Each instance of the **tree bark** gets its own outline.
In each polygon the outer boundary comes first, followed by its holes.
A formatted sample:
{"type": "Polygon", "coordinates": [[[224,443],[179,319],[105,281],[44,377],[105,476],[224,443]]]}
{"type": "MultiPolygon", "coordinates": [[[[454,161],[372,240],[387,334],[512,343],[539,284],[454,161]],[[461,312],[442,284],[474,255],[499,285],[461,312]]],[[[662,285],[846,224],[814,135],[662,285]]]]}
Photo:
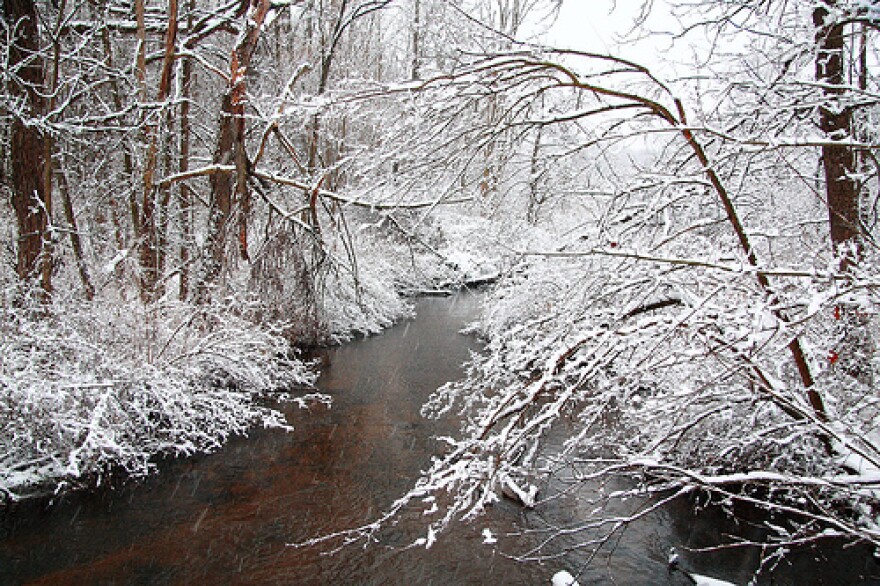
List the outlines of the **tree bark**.
{"type": "MultiPolygon", "coordinates": [[[[839,0],[823,0],[813,11],[813,19],[816,30],[816,80],[823,89],[824,99],[819,108],[819,127],[829,138],[843,142],[851,137],[852,109],[843,103],[845,66],[845,25],[835,20],[833,15],[839,0]]],[[[835,252],[844,257],[841,262],[844,269],[858,258],[861,246],[861,228],[859,212],[858,187],[854,176],[857,160],[855,150],[846,144],[822,146],[821,159],[824,170],[831,242],[835,252]]]]}
{"type": "MultiPolygon", "coordinates": [[[[222,101],[218,140],[213,162],[218,165],[235,165],[235,173],[226,172],[218,173],[211,177],[212,197],[206,246],[206,256],[195,300],[200,303],[208,301],[208,289],[216,283],[226,262],[226,251],[235,196],[239,201],[243,215],[249,206],[249,193],[247,185],[249,166],[244,139],[245,130],[246,78],[265,18],[270,6],[269,0],[248,0],[244,16],[245,28],[230,56],[230,76],[228,85],[222,101]]],[[[247,225],[245,217],[239,225],[239,249],[246,258],[247,225]]]]}
{"type": "Polygon", "coordinates": [[[75,212],[73,205],[71,196],[64,169],[62,164],[58,174],[58,183],[64,211],[65,218],[67,222],[71,245],[80,278],[87,301],[93,301],[96,292],[88,267],[85,257],[75,212]]]}
{"type": "MultiPolygon", "coordinates": [[[[178,211],[182,240],[179,252],[180,271],[178,296],[181,301],[186,300],[189,294],[190,258],[190,249],[192,238],[192,214],[193,192],[185,181],[180,184],[178,195],[178,211]]],[[[191,134],[190,117],[190,103],[192,80],[192,60],[184,57],[181,67],[182,100],[180,107],[180,126],[179,149],[180,154],[179,171],[183,173],[189,170],[189,166],[191,134]]],[[[187,30],[193,30],[193,14],[195,7],[195,0],[188,0],[187,13],[187,30]]]]}
{"type": "MultiPolygon", "coordinates": [[[[141,271],[141,297],[146,302],[154,300],[159,294],[158,287],[160,272],[160,236],[157,222],[156,187],[153,182],[158,163],[159,147],[159,131],[156,124],[149,124],[144,128],[148,144],[143,176],[143,196],[141,201],[139,222],[137,226],[138,240],[138,254],[141,271]]],[[[175,47],[178,25],[178,0],[168,0],[168,26],[164,42],[164,55],[157,96],[157,102],[164,102],[169,96],[175,52],[175,47]]],[[[138,77],[144,98],[146,93],[146,45],[143,0],[137,0],[138,35],[139,44],[138,53],[138,77]]]]}
{"type": "Polygon", "coordinates": [[[9,67],[16,72],[17,81],[10,83],[10,91],[22,104],[22,114],[13,117],[11,125],[11,167],[12,203],[16,218],[18,233],[16,271],[21,280],[31,280],[40,274],[43,291],[48,296],[51,292],[51,261],[47,258],[44,246],[49,240],[49,212],[51,204],[45,191],[46,158],[44,141],[41,133],[32,122],[43,114],[45,103],[41,94],[45,83],[42,59],[39,54],[40,44],[36,6],[32,0],[3,0],[3,15],[10,30],[14,31],[14,40],[9,49],[9,67]]]}
{"type": "MultiPolygon", "coordinates": [[[[49,77],[45,81],[45,110],[49,122],[56,107],[60,76],[60,68],[62,49],[60,40],[66,13],[67,4],[66,0],[61,0],[58,6],[58,14],[51,39],[52,51],[51,69],[49,71],[49,77]]],[[[50,229],[52,221],[53,185],[54,163],[53,158],[55,146],[51,133],[46,133],[43,137],[44,156],[43,181],[44,204],[50,229]]],[[[41,283],[44,291],[52,291],[51,279],[54,257],[51,238],[45,238],[43,244],[43,255],[46,262],[42,262],[41,273],[41,283]]]]}

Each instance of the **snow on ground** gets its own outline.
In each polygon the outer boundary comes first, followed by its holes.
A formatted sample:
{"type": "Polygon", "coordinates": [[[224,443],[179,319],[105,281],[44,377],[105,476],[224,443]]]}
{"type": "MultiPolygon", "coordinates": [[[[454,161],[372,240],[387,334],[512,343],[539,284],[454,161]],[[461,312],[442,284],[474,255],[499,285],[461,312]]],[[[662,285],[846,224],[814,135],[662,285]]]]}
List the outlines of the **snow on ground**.
{"type": "Polygon", "coordinates": [[[315,381],[309,366],[294,355],[287,340],[238,316],[232,307],[221,305],[197,308],[181,304],[156,305],[147,309],[137,304],[115,305],[104,300],[100,303],[62,306],[60,301],[48,311],[41,307],[0,306],[0,435],[0,496],[9,501],[68,486],[102,483],[110,474],[121,471],[129,475],[144,475],[154,467],[150,460],[157,454],[187,455],[216,449],[232,434],[244,433],[254,425],[287,428],[283,415],[257,401],[267,391],[288,391],[315,381]]]}

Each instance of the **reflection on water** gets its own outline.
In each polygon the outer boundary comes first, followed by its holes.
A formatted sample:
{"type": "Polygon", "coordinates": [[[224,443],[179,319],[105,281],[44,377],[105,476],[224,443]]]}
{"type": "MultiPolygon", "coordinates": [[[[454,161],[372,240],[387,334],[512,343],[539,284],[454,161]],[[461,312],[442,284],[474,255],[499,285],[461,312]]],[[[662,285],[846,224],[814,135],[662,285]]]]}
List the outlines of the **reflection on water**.
{"type": "MultiPolygon", "coordinates": [[[[410,487],[438,444],[431,437],[453,431],[455,423],[427,421],[419,417],[419,407],[440,384],[461,376],[461,365],[479,344],[457,331],[476,315],[478,301],[467,293],[452,298],[419,300],[416,319],[400,324],[384,334],[329,350],[329,364],[318,385],[335,399],[332,407],[316,406],[307,411],[290,407],[286,414],[295,431],[256,430],[248,438],[236,438],[216,454],[163,463],[160,474],[120,489],[68,495],[56,504],[24,503],[5,513],[0,524],[0,583],[69,584],[224,584],[548,584],[550,576],[563,567],[575,574],[582,569],[583,553],[570,553],[548,565],[520,564],[503,553],[522,550],[530,538],[507,536],[541,521],[576,521],[581,512],[576,501],[560,502],[548,511],[526,514],[508,501],[495,506],[487,519],[457,529],[430,548],[392,549],[388,544],[405,545],[416,539],[419,519],[405,519],[386,535],[387,542],[365,549],[356,545],[330,557],[319,548],[292,548],[287,544],[368,522],[410,487]],[[489,525],[499,539],[497,544],[483,545],[482,530],[489,525]]],[[[723,521],[708,516],[693,518],[685,502],[680,510],[659,512],[624,532],[609,562],[595,561],[581,577],[581,583],[688,584],[682,576],[668,574],[666,562],[669,545],[698,544],[716,538],[723,521]]],[[[753,554],[741,551],[719,557],[716,568],[694,568],[727,579],[746,578],[754,567],[753,554]]]]}

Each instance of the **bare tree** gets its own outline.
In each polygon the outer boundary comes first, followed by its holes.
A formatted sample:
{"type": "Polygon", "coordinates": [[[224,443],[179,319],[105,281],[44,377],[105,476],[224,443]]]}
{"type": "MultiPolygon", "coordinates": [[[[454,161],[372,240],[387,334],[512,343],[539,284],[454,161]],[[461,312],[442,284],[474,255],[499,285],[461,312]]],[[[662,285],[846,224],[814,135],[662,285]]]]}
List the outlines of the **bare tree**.
{"type": "Polygon", "coordinates": [[[241,217],[239,244],[241,255],[247,256],[247,214],[250,196],[248,187],[249,167],[248,155],[245,146],[245,111],[247,103],[247,76],[270,5],[267,0],[253,0],[246,4],[242,4],[239,14],[243,27],[229,60],[229,75],[226,90],[223,96],[216,149],[214,155],[214,162],[221,170],[211,176],[212,196],[203,272],[198,287],[197,300],[207,301],[208,289],[216,283],[226,263],[226,250],[235,204],[239,206],[238,212],[241,217]],[[227,169],[234,166],[234,173],[227,169]]]}

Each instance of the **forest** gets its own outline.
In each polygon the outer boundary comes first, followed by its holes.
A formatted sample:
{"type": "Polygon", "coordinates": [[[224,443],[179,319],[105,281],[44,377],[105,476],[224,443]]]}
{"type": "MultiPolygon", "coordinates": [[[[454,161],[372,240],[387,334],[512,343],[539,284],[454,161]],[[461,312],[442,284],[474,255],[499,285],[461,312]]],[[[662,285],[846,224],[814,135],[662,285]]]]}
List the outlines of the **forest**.
{"type": "Polygon", "coordinates": [[[504,494],[533,509],[563,493],[585,490],[594,510],[570,527],[557,528],[526,558],[543,559],[566,547],[592,552],[608,546],[632,522],[683,497],[705,498],[724,508],[748,506],[789,520],[768,525],[761,551],[761,569],[780,563],[794,549],[830,542],[880,547],[880,358],[876,346],[880,292],[880,76],[880,4],[874,0],[643,0],[585,3],[573,0],[1,0],[0,52],[0,505],[155,472],[155,457],[210,452],[253,427],[289,427],[265,395],[305,407],[334,400],[313,387],[320,368],[306,350],[375,334],[411,314],[414,298],[490,281],[479,321],[469,327],[486,345],[469,363],[466,377],[440,387],[422,409],[424,416],[460,418],[460,431],[373,523],[315,539],[366,544],[408,509],[424,510],[424,546],[459,522],[477,519],[504,494]],[[626,24],[610,42],[600,43],[587,21],[622,13],[626,24]],[[554,36],[561,18],[583,18],[583,45],[554,36]],[[616,504],[648,495],[650,504],[623,517],[614,513],[616,504]]]}

